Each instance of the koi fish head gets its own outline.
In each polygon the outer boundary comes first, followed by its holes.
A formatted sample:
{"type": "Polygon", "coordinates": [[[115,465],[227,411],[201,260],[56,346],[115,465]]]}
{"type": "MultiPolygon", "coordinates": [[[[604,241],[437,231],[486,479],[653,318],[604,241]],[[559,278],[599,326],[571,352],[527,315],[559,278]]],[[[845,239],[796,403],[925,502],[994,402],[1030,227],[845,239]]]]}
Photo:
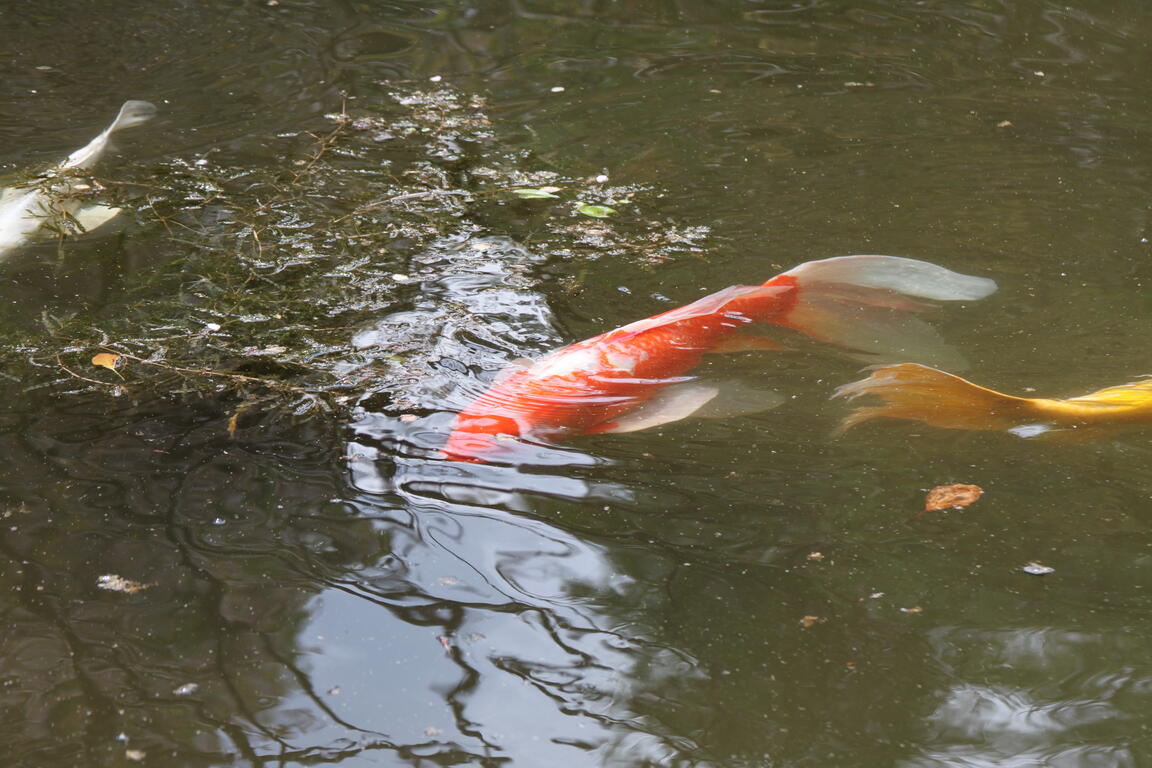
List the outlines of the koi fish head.
{"type": "Polygon", "coordinates": [[[512,418],[495,414],[471,415],[461,414],[457,420],[456,427],[441,450],[441,454],[448,460],[481,463],[498,451],[499,442],[503,436],[520,436],[520,425],[512,418]]]}

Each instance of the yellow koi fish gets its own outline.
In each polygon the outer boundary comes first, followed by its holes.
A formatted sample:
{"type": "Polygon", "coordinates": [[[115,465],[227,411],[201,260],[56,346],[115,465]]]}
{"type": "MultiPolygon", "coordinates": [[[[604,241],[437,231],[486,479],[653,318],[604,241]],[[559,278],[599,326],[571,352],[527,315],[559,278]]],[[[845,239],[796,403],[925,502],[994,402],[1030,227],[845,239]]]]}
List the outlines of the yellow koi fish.
{"type": "Polygon", "coordinates": [[[931,426],[952,429],[1009,431],[1025,438],[1069,430],[1087,430],[1084,436],[1094,436],[1107,428],[1152,421],[1152,378],[1112,387],[1069,399],[1028,398],[1007,395],[979,386],[959,377],[918,364],[903,363],[875,367],[867,378],[840,387],[833,396],[851,399],[874,395],[882,401],[881,405],[859,407],[841,422],[840,432],[867,421],[880,418],[902,419],[922,422],[931,426]]]}

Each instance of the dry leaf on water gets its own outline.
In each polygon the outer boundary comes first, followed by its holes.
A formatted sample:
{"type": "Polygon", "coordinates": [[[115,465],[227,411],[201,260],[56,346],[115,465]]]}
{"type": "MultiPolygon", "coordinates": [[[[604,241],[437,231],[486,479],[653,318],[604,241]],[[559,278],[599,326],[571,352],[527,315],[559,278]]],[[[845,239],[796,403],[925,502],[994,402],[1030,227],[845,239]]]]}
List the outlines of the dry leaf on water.
{"type": "Polygon", "coordinates": [[[953,484],[938,486],[930,490],[925,501],[925,511],[936,511],[969,506],[980,498],[984,491],[979,486],[968,484],[953,484]]]}
{"type": "Polygon", "coordinates": [[[120,354],[103,352],[94,355],[91,361],[92,365],[99,367],[103,367],[113,371],[116,371],[122,358],[120,354]]]}
{"type": "Polygon", "coordinates": [[[134,594],[156,585],[133,581],[115,574],[106,574],[98,577],[97,582],[97,586],[102,589],[121,592],[129,594],[134,594]]]}

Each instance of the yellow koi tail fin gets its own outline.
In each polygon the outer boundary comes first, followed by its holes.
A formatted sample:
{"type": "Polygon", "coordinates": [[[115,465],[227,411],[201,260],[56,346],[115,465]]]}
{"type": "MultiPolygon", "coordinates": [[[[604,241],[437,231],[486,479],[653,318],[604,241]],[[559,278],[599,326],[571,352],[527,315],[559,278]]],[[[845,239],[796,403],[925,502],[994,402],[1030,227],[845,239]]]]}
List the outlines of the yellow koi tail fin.
{"type": "Polygon", "coordinates": [[[935,369],[911,363],[875,367],[867,378],[840,387],[833,395],[851,400],[862,396],[877,396],[883,401],[882,405],[858,407],[841,422],[837,435],[863,422],[879,418],[903,419],[917,421],[936,427],[971,430],[1006,430],[1043,419],[1041,401],[1005,395],[976,385],[964,379],[935,369]]]}

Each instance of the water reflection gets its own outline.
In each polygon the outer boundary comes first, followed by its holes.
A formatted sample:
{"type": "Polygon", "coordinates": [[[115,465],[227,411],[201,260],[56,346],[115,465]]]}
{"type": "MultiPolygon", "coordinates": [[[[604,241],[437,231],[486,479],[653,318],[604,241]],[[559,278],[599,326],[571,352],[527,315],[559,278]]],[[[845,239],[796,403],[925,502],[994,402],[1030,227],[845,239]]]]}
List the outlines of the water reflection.
{"type": "Polygon", "coordinates": [[[1109,663],[1114,654],[1134,651],[1131,642],[1095,633],[1043,628],[1004,629],[985,631],[942,628],[931,632],[932,642],[947,669],[959,679],[941,694],[939,705],[925,720],[929,730],[919,756],[899,763],[904,766],[1132,766],[1141,764],[1142,749],[1124,738],[1134,719],[1143,717],[1150,680],[1147,667],[1109,663]],[[982,670],[983,683],[972,682],[974,670],[982,670]]]}
{"type": "Polygon", "coordinates": [[[701,673],[691,656],[663,642],[654,628],[650,585],[615,558],[611,549],[556,525],[533,513],[544,503],[557,508],[630,503],[633,495],[625,486],[570,477],[571,464],[513,467],[464,464],[402,455],[389,447],[397,438],[385,418],[367,418],[355,425],[352,451],[362,457],[374,448],[381,459],[350,462],[350,478],[365,503],[406,510],[403,525],[377,520],[388,527],[399,563],[360,572],[345,586],[402,617],[406,623],[429,627],[421,636],[429,644],[434,632],[443,648],[444,681],[428,686],[443,695],[452,718],[441,708],[434,727],[499,755],[542,764],[589,765],[663,764],[697,748],[670,729],[667,720],[686,701],[701,673]]]}

